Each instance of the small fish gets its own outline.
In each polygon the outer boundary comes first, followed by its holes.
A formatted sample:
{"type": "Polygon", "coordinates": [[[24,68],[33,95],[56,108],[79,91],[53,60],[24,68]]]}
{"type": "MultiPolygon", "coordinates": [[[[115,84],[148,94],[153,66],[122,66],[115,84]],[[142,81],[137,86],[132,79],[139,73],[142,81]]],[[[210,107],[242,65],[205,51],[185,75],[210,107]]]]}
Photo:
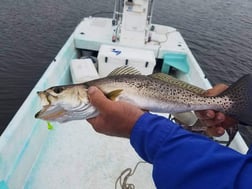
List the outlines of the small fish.
{"type": "Polygon", "coordinates": [[[100,113],[90,103],[87,95],[87,91],[90,86],[97,86],[109,99],[117,101],[124,101],[135,105],[142,109],[154,112],[175,113],[209,109],[220,111],[237,119],[242,122],[252,126],[252,75],[246,75],[241,78],[220,95],[215,97],[206,97],[202,96],[204,90],[176,79],[172,79],[169,75],[158,73],[147,76],[141,75],[131,67],[121,67],[114,71],[107,77],[79,84],[59,86],[52,87],[46,90],[37,92],[42,102],[43,108],[34,116],[37,118],[49,121],[67,122],[73,120],[79,120],[91,118],[96,116],[100,113]]]}

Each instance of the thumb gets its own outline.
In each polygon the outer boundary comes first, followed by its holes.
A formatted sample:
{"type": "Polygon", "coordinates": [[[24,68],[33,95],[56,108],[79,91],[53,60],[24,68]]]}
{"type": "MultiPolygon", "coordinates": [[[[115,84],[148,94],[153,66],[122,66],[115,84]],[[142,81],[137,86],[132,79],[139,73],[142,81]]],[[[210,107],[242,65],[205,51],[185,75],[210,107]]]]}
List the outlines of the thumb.
{"type": "Polygon", "coordinates": [[[205,96],[216,96],[225,91],[228,87],[227,85],[223,84],[219,84],[215,85],[212,89],[208,89],[206,93],[205,92],[205,96]]]}
{"type": "Polygon", "coordinates": [[[110,101],[106,98],[102,91],[97,88],[98,87],[91,86],[90,88],[89,86],[88,92],[88,96],[91,104],[97,108],[97,109],[101,111],[107,107],[109,107],[109,105],[110,101]]]}

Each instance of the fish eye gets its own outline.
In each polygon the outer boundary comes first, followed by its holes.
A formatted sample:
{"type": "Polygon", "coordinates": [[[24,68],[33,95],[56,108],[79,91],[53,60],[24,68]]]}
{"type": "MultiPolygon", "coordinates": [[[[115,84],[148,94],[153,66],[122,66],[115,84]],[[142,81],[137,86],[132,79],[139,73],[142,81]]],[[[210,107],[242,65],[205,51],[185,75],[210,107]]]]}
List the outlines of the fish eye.
{"type": "Polygon", "coordinates": [[[52,89],[54,90],[53,91],[57,94],[61,93],[64,89],[63,87],[56,87],[52,89]]]}

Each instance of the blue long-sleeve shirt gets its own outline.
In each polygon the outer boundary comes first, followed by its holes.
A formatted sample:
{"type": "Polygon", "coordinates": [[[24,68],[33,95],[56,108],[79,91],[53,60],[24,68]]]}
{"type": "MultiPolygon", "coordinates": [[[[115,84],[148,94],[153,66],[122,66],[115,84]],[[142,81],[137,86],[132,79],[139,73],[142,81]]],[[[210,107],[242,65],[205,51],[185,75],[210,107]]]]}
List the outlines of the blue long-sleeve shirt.
{"type": "Polygon", "coordinates": [[[153,177],[155,184],[158,189],[230,189],[247,189],[252,188],[252,152],[245,155],[223,146],[203,136],[189,132],[167,119],[160,116],[145,113],[138,120],[132,130],[130,141],[137,153],[146,161],[153,164],[153,177]]]}

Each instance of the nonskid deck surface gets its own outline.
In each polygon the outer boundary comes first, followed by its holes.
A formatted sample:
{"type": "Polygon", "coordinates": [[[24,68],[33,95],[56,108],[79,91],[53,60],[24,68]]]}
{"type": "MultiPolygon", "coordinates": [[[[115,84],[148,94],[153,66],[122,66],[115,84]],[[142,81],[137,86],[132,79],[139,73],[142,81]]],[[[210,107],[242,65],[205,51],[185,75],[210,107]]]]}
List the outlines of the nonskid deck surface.
{"type": "MultiPolygon", "coordinates": [[[[54,129],[49,131],[49,136],[41,151],[37,160],[33,167],[24,187],[26,189],[32,188],[41,189],[61,189],[102,188],[115,188],[116,179],[120,176],[121,172],[127,168],[134,168],[137,162],[142,161],[131,146],[128,139],[114,137],[110,137],[96,133],[86,121],[73,121],[65,124],[54,124],[54,129]]],[[[152,167],[150,164],[145,163],[139,165],[134,175],[129,178],[129,183],[133,183],[138,188],[144,188],[148,189],[155,188],[151,177],[152,167]]]]}

